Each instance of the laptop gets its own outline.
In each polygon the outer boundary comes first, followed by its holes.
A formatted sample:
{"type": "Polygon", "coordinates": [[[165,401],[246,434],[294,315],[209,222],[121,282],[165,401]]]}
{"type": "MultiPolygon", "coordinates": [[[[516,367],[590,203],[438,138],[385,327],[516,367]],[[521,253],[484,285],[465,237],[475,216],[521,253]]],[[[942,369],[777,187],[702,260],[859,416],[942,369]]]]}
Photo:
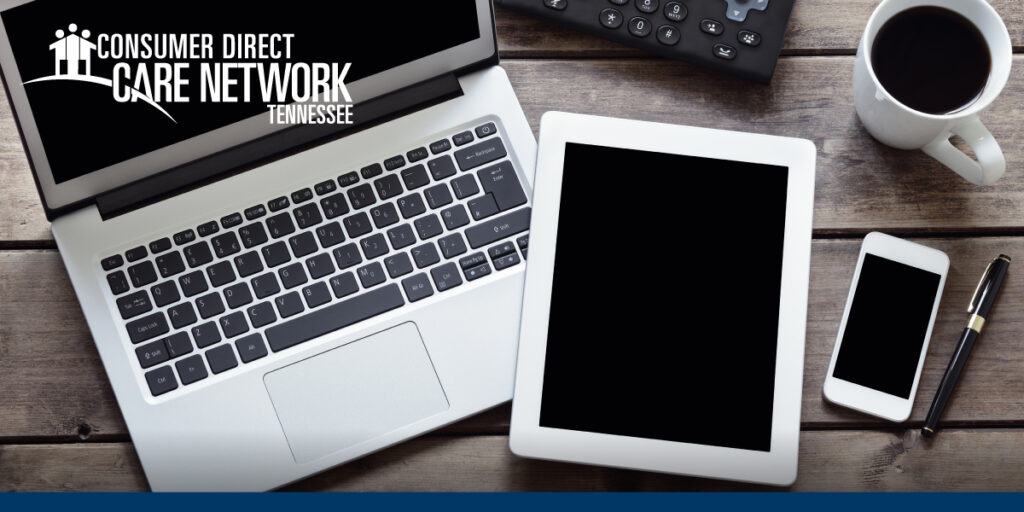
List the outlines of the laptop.
{"type": "Polygon", "coordinates": [[[498,59],[491,3],[486,0],[409,3],[381,9],[376,4],[348,3],[335,14],[313,5],[276,10],[244,9],[219,15],[196,2],[175,3],[175,10],[141,14],[129,3],[14,1],[1,3],[0,59],[4,83],[52,230],[152,490],[259,490],[275,488],[511,400],[534,171],[535,138],[498,59]]]}

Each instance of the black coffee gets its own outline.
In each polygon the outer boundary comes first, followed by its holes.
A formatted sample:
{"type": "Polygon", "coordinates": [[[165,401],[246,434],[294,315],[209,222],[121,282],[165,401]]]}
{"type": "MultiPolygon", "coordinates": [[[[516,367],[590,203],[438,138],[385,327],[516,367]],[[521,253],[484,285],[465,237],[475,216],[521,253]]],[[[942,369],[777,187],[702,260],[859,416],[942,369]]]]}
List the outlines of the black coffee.
{"type": "Polygon", "coordinates": [[[875,73],[885,90],[903,104],[917,111],[939,115],[955,112],[968,106],[978,99],[985,87],[991,70],[990,51],[983,35],[973,23],[958,13],[941,7],[925,6],[908,9],[899,13],[886,22],[878,32],[871,51],[871,60],[875,73]]]}

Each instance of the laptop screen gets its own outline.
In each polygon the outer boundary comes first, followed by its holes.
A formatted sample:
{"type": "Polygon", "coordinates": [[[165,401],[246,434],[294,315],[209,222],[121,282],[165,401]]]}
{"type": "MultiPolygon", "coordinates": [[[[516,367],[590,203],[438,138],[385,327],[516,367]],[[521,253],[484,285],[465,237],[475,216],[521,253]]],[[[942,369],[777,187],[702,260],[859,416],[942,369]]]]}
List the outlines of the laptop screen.
{"type": "MultiPolygon", "coordinates": [[[[144,9],[134,2],[67,2],[39,0],[14,7],[0,14],[10,48],[53,183],[57,185],[249,119],[263,118],[254,135],[269,133],[297,123],[344,124],[359,116],[358,101],[410,84],[395,80],[370,87],[352,88],[352,83],[481,38],[478,1],[412,2],[383,6],[375,2],[345,2],[343,8],[308,2],[283,2],[272,10],[252,3],[221,16],[207,9],[205,1],[150,4],[144,9]],[[307,109],[296,105],[313,102],[320,105],[307,109]]],[[[190,159],[221,149],[208,144],[190,159]]],[[[24,124],[26,113],[19,110],[19,120],[24,124]]],[[[13,81],[5,62],[5,78],[13,81]]],[[[39,169],[38,155],[33,155],[37,173],[39,169]]]]}

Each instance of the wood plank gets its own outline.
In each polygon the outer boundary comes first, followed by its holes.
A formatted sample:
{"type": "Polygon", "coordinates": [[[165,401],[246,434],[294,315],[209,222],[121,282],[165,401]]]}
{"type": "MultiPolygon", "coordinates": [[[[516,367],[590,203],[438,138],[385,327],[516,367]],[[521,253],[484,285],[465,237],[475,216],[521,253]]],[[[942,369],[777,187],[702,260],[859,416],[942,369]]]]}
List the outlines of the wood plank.
{"type": "MultiPolygon", "coordinates": [[[[552,61],[548,60],[517,60],[504,63],[534,130],[538,128],[540,116],[547,110],[564,110],[807,138],[815,142],[819,150],[814,224],[817,234],[863,233],[876,228],[898,233],[1001,232],[1024,233],[1024,197],[1024,131],[1018,129],[1024,117],[1024,54],[1016,58],[1013,74],[1004,94],[983,118],[1006,152],[1010,171],[990,188],[973,186],[922,153],[893,150],[874,142],[858,123],[850,96],[853,57],[795,57],[782,59],[776,80],[770,88],[742,83],[704,71],[666,65],[663,61],[649,59],[552,61]],[[588,89],[567,91],[567,85],[581,81],[588,83],[588,89]]],[[[8,200],[0,203],[0,243],[35,244],[51,239],[6,103],[0,104],[0,181],[8,192],[8,200]]]]}
{"type": "MultiPolygon", "coordinates": [[[[854,53],[870,14],[878,4],[877,0],[798,0],[795,5],[783,50],[787,54],[854,53]]],[[[620,44],[564,28],[553,23],[529,17],[499,6],[495,11],[500,53],[503,58],[641,56],[641,52],[620,44]]],[[[1024,6],[1018,0],[989,0],[1004,19],[1016,50],[1024,46],[1024,6]]],[[[696,21],[687,18],[683,24],[690,23],[695,26],[696,21]]]]}
{"type": "MultiPolygon", "coordinates": [[[[80,430],[99,439],[123,439],[127,431],[56,251],[0,251],[0,307],[0,390],[0,440],[77,440],[80,430]]],[[[1013,313],[1024,308],[1024,272],[1012,271],[945,418],[957,425],[1024,425],[1024,381],[1019,377],[1024,358],[1018,342],[1024,337],[1024,319],[1013,313]]],[[[806,426],[883,426],[887,423],[823,402],[820,392],[859,249],[859,240],[818,240],[813,243],[802,418],[806,426]]],[[[964,310],[978,278],[988,261],[1000,252],[1024,256],[1024,237],[967,239],[928,239],[923,242],[948,252],[953,261],[911,421],[921,422],[966,320],[964,310]]],[[[506,405],[446,428],[442,433],[506,433],[510,409],[506,405]]]]}
{"type": "MultiPolygon", "coordinates": [[[[780,488],[518,458],[509,451],[506,436],[455,436],[418,438],[284,487],[288,491],[634,491],[772,491],[780,488]]],[[[798,481],[789,489],[800,491],[1024,491],[1024,473],[1018,470],[1024,462],[1024,430],[950,430],[930,440],[922,439],[917,431],[818,431],[802,433],[798,481]]],[[[136,491],[148,489],[134,450],[129,443],[85,443],[68,445],[0,445],[0,491],[136,491]]]]}

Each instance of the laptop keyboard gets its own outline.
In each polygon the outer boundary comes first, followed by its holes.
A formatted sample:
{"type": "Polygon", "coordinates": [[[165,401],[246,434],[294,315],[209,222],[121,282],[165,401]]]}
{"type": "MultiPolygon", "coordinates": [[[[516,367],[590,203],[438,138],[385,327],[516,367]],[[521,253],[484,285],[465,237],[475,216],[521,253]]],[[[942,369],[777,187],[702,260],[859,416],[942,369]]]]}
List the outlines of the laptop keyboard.
{"type": "Polygon", "coordinates": [[[362,168],[224,216],[102,259],[101,266],[152,395],[159,396],[290,348],[317,337],[449,290],[519,264],[527,256],[530,213],[526,193],[507,155],[507,145],[491,122],[362,168]]]}

